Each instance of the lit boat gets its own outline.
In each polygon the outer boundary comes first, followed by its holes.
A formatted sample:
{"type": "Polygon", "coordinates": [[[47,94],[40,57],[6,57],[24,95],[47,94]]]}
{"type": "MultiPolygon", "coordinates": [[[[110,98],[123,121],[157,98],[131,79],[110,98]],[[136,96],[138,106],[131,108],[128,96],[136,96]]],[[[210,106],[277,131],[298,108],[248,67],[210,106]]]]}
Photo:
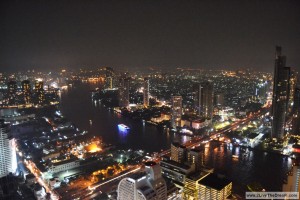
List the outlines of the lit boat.
{"type": "Polygon", "coordinates": [[[130,130],[131,129],[127,126],[123,124],[118,124],[118,126],[119,130],[126,131],[126,130],[130,130]]]}
{"type": "Polygon", "coordinates": [[[236,155],[232,155],[232,158],[238,158],[240,156],[236,155]]]}

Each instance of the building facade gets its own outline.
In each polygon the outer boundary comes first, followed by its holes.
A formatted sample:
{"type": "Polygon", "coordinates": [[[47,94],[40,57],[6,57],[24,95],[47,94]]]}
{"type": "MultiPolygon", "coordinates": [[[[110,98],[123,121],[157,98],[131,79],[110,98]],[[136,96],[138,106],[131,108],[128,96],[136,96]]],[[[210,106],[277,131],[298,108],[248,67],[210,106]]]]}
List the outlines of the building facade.
{"type": "Polygon", "coordinates": [[[8,124],[5,124],[3,119],[0,119],[0,178],[7,176],[9,173],[13,173],[15,172],[17,168],[16,149],[15,140],[11,137],[8,124]]]}
{"type": "Polygon", "coordinates": [[[172,96],[171,101],[171,126],[174,128],[176,128],[176,126],[180,126],[182,113],[182,96],[172,96]]]}
{"type": "Polygon", "coordinates": [[[145,162],[145,173],[136,174],[129,178],[125,178],[121,180],[119,184],[117,189],[118,195],[117,199],[120,200],[167,200],[167,188],[166,183],[161,174],[161,169],[159,165],[154,162],[145,162]]]}
{"type": "Polygon", "coordinates": [[[211,119],[212,118],[213,110],[213,102],[214,98],[213,85],[211,82],[207,81],[208,82],[202,82],[204,83],[194,85],[194,105],[198,115],[201,117],[209,118],[211,119]]]}
{"type": "Polygon", "coordinates": [[[149,79],[147,78],[145,78],[143,84],[144,89],[143,92],[143,103],[145,107],[148,107],[149,105],[149,79]]]}
{"type": "Polygon", "coordinates": [[[119,85],[120,83],[119,90],[119,106],[122,107],[128,107],[129,105],[129,98],[130,82],[130,78],[128,78],[122,77],[120,80],[119,85]]]}
{"type": "Polygon", "coordinates": [[[276,50],[275,61],[274,82],[273,89],[272,110],[272,114],[273,118],[272,125],[272,138],[281,139],[284,137],[284,132],[288,107],[289,96],[290,88],[290,68],[286,66],[286,57],[281,55],[281,47],[276,46],[276,50]]]}

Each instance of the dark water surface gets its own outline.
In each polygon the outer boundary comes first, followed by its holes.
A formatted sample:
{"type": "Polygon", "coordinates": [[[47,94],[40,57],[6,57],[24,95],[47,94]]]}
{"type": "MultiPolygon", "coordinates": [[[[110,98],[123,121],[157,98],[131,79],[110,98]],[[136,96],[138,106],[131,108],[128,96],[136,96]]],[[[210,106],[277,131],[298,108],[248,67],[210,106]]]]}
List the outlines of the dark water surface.
{"type": "MultiPolygon", "coordinates": [[[[150,125],[143,125],[143,123],[122,117],[118,114],[108,110],[98,103],[92,101],[90,91],[96,87],[96,85],[79,84],[62,93],[62,98],[61,109],[63,114],[78,127],[84,130],[88,130],[90,134],[101,136],[104,142],[124,148],[138,149],[142,149],[148,152],[157,152],[161,150],[170,148],[170,144],[174,138],[182,141],[190,139],[186,136],[180,137],[168,132],[160,131],[155,127],[150,125]],[[117,125],[121,123],[128,125],[131,130],[127,133],[119,132],[117,125]],[[92,119],[92,125],[89,123],[92,119]]],[[[211,144],[205,150],[205,164],[215,168],[215,171],[224,173],[229,178],[233,180],[234,188],[235,192],[243,196],[246,185],[253,182],[259,182],[266,190],[277,191],[281,191],[282,186],[282,182],[288,170],[291,168],[292,160],[276,154],[259,151],[249,151],[245,153],[238,147],[234,147],[227,145],[217,145],[211,144]],[[232,154],[239,155],[239,158],[232,158],[232,154]]]]}

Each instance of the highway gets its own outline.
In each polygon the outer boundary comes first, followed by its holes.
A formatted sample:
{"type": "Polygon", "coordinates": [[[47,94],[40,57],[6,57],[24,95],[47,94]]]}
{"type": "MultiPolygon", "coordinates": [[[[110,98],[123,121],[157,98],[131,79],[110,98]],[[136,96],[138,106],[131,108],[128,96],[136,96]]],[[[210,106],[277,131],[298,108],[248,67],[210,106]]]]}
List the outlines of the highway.
{"type": "MultiPolygon", "coordinates": [[[[266,113],[268,111],[264,110],[264,111],[260,111],[252,115],[251,115],[244,119],[235,122],[229,126],[222,129],[218,131],[216,131],[210,134],[210,136],[203,138],[198,137],[194,137],[191,141],[189,141],[184,144],[182,144],[188,148],[193,148],[205,143],[206,143],[214,139],[217,139],[221,134],[225,134],[236,128],[241,125],[245,124],[260,117],[266,113]]],[[[112,185],[116,185],[118,181],[122,178],[127,176],[138,171],[141,167],[142,165],[141,163],[138,167],[126,173],[109,180],[105,182],[94,185],[91,189],[92,191],[99,192],[99,189],[103,188],[105,190],[101,190],[103,191],[107,190],[106,184],[107,185],[108,183],[109,187],[108,187],[109,189],[112,185]]],[[[163,156],[170,155],[171,151],[172,150],[168,149],[159,153],[156,159],[149,159],[153,161],[159,162],[163,156]]],[[[94,196],[92,192],[89,197],[91,198],[83,198],[86,199],[92,199],[94,196]]]]}
{"type": "MultiPolygon", "coordinates": [[[[94,184],[91,186],[87,187],[84,189],[71,194],[71,199],[83,199],[85,200],[92,199],[99,195],[103,192],[109,192],[113,186],[115,189],[118,183],[122,178],[127,177],[131,174],[135,173],[140,170],[143,164],[143,163],[140,164],[135,166],[126,172],[119,175],[104,182],[94,184]]],[[[225,134],[235,129],[239,126],[247,123],[260,117],[266,113],[267,111],[265,108],[264,111],[262,110],[252,115],[251,115],[244,119],[237,121],[226,127],[217,131],[213,132],[208,136],[203,138],[197,137],[195,137],[191,140],[182,145],[186,146],[188,148],[194,148],[210,141],[214,139],[217,139],[221,134],[225,134]]],[[[158,156],[154,159],[148,159],[157,162],[159,162],[163,156],[170,155],[171,150],[169,149],[158,153],[158,156]]]]}

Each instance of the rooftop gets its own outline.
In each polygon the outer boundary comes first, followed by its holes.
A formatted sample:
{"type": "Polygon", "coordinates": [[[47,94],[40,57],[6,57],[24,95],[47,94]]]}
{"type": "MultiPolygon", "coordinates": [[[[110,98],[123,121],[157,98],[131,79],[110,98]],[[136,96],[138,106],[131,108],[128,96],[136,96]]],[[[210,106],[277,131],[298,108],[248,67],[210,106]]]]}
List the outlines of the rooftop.
{"type": "Polygon", "coordinates": [[[161,164],[165,165],[164,164],[175,166],[175,167],[187,170],[191,168],[190,166],[180,163],[177,162],[172,160],[165,160],[161,161],[161,164]]]}
{"type": "Polygon", "coordinates": [[[200,184],[217,190],[221,190],[229,184],[231,183],[231,181],[224,177],[220,175],[213,173],[212,173],[201,179],[198,183],[200,184]]]}

